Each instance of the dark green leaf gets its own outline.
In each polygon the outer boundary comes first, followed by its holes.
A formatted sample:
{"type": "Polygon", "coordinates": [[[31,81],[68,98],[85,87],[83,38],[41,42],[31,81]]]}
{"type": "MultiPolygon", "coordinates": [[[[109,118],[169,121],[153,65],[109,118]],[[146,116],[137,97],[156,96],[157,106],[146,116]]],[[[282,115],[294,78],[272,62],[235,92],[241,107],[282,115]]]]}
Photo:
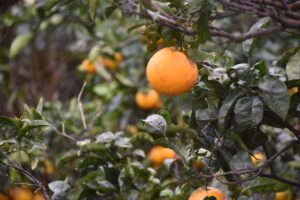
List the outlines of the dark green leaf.
{"type": "Polygon", "coordinates": [[[196,119],[199,121],[209,122],[218,120],[218,111],[217,109],[213,107],[208,107],[210,108],[202,109],[198,109],[196,112],[196,119]]]}
{"type": "Polygon", "coordinates": [[[100,2],[97,0],[89,0],[89,12],[90,18],[92,21],[93,23],[94,21],[96,16],[98,4],[100,2]]]}
{"type": "Polygon", "coordinates": [[[50,10],[51,9],[61,1],[62,0],[49,0],[45,3],[44,7],[46,10],[50,10]]]}
{"type": "Polygon", "coordinates": [[[4,130],[10,137],[15,136],[16,136],[19,131],[21,130],[23,123],[21,120],[17,119],[4,117],[0,116],[0,128],[4,130]]]}
{"type": "Polygon", "coordinates": [[[290,101],[290,97],[289,97],[286,85],[281,81],[273,77],[266,77],[260,81],[259,86],[263,93],[262,94],[263,99],[267,106],[274,112],[283,119],[285,119],[287,115],[289,108],[290,101]]]}
{"type": "Polygon", "coordinates": [[[266,142],[268,138],[267,135],[259,130],[255,129],[245,129],[247,130],[243,130],[240,134],[241,137],[243,142],[245,143],[248,149],[253,150],[260,146],[261,146],[266,142]]]}
{"type": "Polygon", "coordinates": [[[263,117],[263,104],[262,100],[258,97],[243,97],[238,100],[235,106],[234,111],[235,115],[235,119],[238,125],[245,126],[254,126],[261,122],[261,121],[263,117]]]}
{"type": "Polygon", "coordinates": [[[211,39],[211,33],[209,27],[209,20],[210,8],[209,4],[205,4],[204,8],[203,9],[200,13],[197,22],[197,30],[199,33],[199,42],[203,43],[204,42],[211,39]]]}
{"type": "Polygon", "coordinates": [[[300,46],[299,46],[297,47],[296,47],[285,52],[280,56],[277,62],[277,65],[280,67],[285,67],[291,56],[292,56],[297,53],[300,49],[300,46]]]}
{"type": "Polygon", "coordinates": [[[108,18],[109,18],[117,7],[115,6],[108,6],[110,7],[106,7],[104,13],[105,13],[105,17],[108,18]]]}
{"type": "Polygon", "coordinates": [[[266,75],[267,75],[268,71],[268,69],[264,61],[261,61],[253,65],[253,68],[258,70],[259,72],[259,76],[262,77],[266,75]]]}
{"type": "Polygon", "coordinates": [[[218,116],[218,122],[221,130],[225,130],[224,129],[226,125],[227,118],[229,115],[234,106],[236,101],[243,95],[245,94],[245,92],[240,90],[236,90],[236,91],[231,92],[225,99],[220,109],[218,116]]]}
{"type": "Polygon", "coordinates": [[[276,180],[264,177],[260,177],[257,182],[256,184],[250,186],[250,189],[255,192],[258,193],[267,193],[283,191],[288,189],[289,187],[290,186],[286,184],[276,180]]]}
{"type": "MultiPolygon", "coordinates": [[[[243,49],[244,53],[250,57],[251,56],[257,40],[257,38],[250,38],[252,39],[245,40],[242,44],[243,49]]],[[[266,27],[269,22],[270,22],[270,18],[268,17],[266,17],[261,19],[252,26],[247,34],[250,34],[257,31],[262,28],[266,27]]]]}

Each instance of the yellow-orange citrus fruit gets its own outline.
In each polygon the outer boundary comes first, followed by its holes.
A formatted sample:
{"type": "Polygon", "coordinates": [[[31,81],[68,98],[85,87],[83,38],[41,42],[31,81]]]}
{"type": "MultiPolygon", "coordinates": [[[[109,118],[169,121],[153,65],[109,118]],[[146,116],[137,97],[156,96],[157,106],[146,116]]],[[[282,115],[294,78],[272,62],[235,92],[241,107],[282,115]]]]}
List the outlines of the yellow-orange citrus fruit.
{"type": "Polygon", "coordinates": [[[258,162],[265,157],[264,156],[260,151],[259,153],[252,154],[254,155],[252,157],[251,155],[251,160],[253,165],[256,166],[257,166],[258,162]]]}
{"type": "Polygon", "coordinates": [[[19,188],[14,189],[12,196],[12,199],[15,200],[32,200],[33,196],[33,195],[32,191],[26,188],[19,187],[19,188]]]}
{"type": "Polygon", "coordinates": [[[157,92],[170,96],[174,96],[183,94],[189,91],[194,85],[197,80],[198,76],[198,72],[197,65],[192,61],[182,52],[177,50],[173,47],[168,47],[160,50],[154,54],[148,62],[146,71],[148,80],[150,84],[157,92]]]}
{"type": "Polygon", "coordinates": [[[54,168],[52,163],[51,160],[45,160],[44,162],[46,170],[46,172],[49,176],[50,175],[54,173],[54,168]]]}
{"type": "Polygon", "coordinates": [[[114,56],[117,63],[121,63],[124,59],[123,55],[119,52],[116,52],[114,56]]]}
{"type": "Polygon", "coordinates": [[[147,93],[139,92],[136,93],[135,99],[136,103],[140,108],[145,109],[149,109],[156,108],[160,99],[160,95],[155,91],[156,90],[150,89],[147,93]]]}
{"type": "Polygon", "coordinates": [[[188,200],[203,200],[207,197],[211,197],[212,196],[216,198],[218,200],[224,200],[225,198],[225,194],[224,196],[223,192],[216,188],[212,187],[207,187],[207,191],[205,188],[199,188],[192,193],[188,200]]]}
{"type": "Polygon", "coordinates": [[[164,44],[164,40],[162,38],[157,41],[157,46],[159,46],[164,44]]]}
{"type": "Polygon", "coordinates": [[[206,165],[201,161],[197,161],[193,163],[193,167],[196,168],[200,168],[206,165]]]}
{"type": "Polygon", "coordinates": [[[98,63],[99,61],[102,65],[103,63],[103,66],[111,70],[114,70],[118,68],[118,63],[115,61],[109,58],[104,57],[103,59],[103,57],[99,57],[98,59],[98,63]]]}
{"type": "Polygon", "coordinates": [[[132,125],[128,125],[126,129],[130,134],[134,135],[138,133],[138,128],[136,126],[132,125]]]}
{"type": "Polygon", "coordinates": [[[290,88],[288,91],[288,94],[291,96],[294,94],[298,92],[298,88],[296,87],[292,87],[294,88],[290,88]]]}
{"type": "Polygon", "coordinates": [[[159,167],[162,166],[165,159],[174,158],[176,158],[176,154],[172,149],[166,148],[160,146],[156,146],[152,148],[148,156],[148,157],[153,163],[155,167],[159,167]]]}
{"type": "Polygon", "coordinates": [[[88,59],[85,59],[82,64],[83,65],[83,69],[87,72],[92,73],[96,73],[96,65],[95,63],[91,63],[88,59]]]}
{"type": "Polygon", "coordinates": [[[282,192],[276,192],[275,196],[275,200],[292,200],[292,194],[288,191],[284,191],[282,192]]]}
{"type": "Polygon", "coordinates": [[[45,199],[42,193],[39,193],[35,194],[32,200],[45,200],[45,199]]]}
{"type": "Polygon", "coordinates": [[[9,200],[9,198],[5,195],[0,193],[0,200],[9,200]]]}

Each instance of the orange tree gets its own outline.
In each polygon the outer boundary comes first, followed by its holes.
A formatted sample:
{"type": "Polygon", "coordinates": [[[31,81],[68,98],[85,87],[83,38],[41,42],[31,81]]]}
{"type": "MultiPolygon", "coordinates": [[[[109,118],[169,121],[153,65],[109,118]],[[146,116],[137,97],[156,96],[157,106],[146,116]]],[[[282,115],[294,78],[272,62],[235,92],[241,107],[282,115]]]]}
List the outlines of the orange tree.
{"type": "Polygon", "coordinates": [[[89,0],[43,1],[27,0],[23,2],[13,1],[0,4],[0,25],[1,37],[0,49],[1,115],[0,120],[1,196],[15,199],[20,188],[25,187],[30,199],[34,197],[31,191],[41,191],[44,199],[191,199],[219,200],[224,199],[295,199],[299,197],[299,153],[300,133],[298,129],[300,72],[299,49],[300,5],[298,1],[213,0],[163,0],[159,1],[143,0],[115,0],[111,1],[89,0]],[[38,104],[36,108],[19,106],[24,101],[32,106],[38,104]],[[162,94],[157,96],[153,89],[162,94]],[[143,105],[148,100],[150,105],[143,105]]]}

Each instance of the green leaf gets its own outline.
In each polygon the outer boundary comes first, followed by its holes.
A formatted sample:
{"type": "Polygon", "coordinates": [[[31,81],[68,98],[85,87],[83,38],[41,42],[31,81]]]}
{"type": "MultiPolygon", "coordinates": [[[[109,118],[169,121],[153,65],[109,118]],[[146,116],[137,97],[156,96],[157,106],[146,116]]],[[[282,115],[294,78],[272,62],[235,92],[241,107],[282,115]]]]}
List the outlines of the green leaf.
{"type": "Polygon", "coordinates": [[[229,94],[225,99],[220,109],[218,116],[218,123],[220,127],[221,130],[225,130],[224,129],[226,125],[227,118],[233,108],[235,103],[241,96],[245,94],[245,92],[240,90],[237,90],[230,93],[229,94]]]}
{"type": "Polygon", "coordinates": [[[12,137],[12,136],[16,136],[21,129],[23,124],[23,122],[21,120],[17,119],[4,117],[0,116],[0,128],[4,130],[8,135],[12,137]]]}
{"type": "Polygon", "coordinates": [[[281,81],[273,77],[268,76],[261,80],[259,84],[259,87],[262,91],[262,96],[264,101],[269,108],[279,116],[283,119],[285,119],[287,115],[289,109],[290,103],[290,99],[286,85],[281,81]]]}
{"type": "MultiPolygon", "coordinates": [[[[242,44],[243,49],[244,53],[250,57],[251,56],[257,40],[257,38],[250,38],[252,39],[245,40],[242,44]]],[[[271,21],[269,17],[266,17],[261,19],[253,25],[250,29],[247,34],[250,34],[255,32],[267,26],[267,24],[271,21]]]]}
{"type": "Polygon", "coordinates": [[[264,61],[261,61],[253,65],[253,68],[258,70],[259,72],[259,76],[262,77],[266,75],[267,75],[268,71],[268,69],[264,61]]]}
{"type": "Polygon", "coordinates": [[[60,2],[62,1],[60,0],[49,0],[45,3],[44,7],[46,10],[50,10],[51,9],[60,2]]]}
{"type": "Polygon", "coordinates": [[[61,167],[70,162],[74,160],[75,160],[80,157],[78,151],[71,151],[73,152],[68,152],[68,153],[58,160],[58,162],[57,166],[60,167],[61,167]]]}
{"type": "Polygon", "coordinates": [[[44,103],[43,98],[40,98],[38,105],[36,109],[36,110],[39,114],[43,114],[42,113],[44,103]]]}
{"type": "Polygon", "coordinates": [[[245,130],[244,130],[239,134],[242,140],[247,147],[248,149],[253,150],[260,146],[261,146],[266,142],[268,138],[266,134],[257,129],[247,129],[245,130]]]}
{"type": "Polygon", "coordinates": [[[89,14],[89,10],[87,6],[85,5],[81,5],[80,10],[80,18],[83,23],[87,25],[91,25],[92,23],[92,21],[89,14]]]}
{"type": "Polygon", "coordinates": [[[25,46],[30,40],[33,36],[33,34],[31,33],[23,33],[25,34],[18,35],[13,41],[10,47],[9,53],[9,57],[13,57],[12,58],[18,55],[18,54],[25,46]]]}
{"type": "Polygon", "coordinates": [[[114,143],[114,145],[119,147],[126,148],[132,148],[133,146],[130,142],[130,138],[126,137],[119,137],[114,143]]]}
{"type": "Polygon", "coordinates": [[[97,0],[89,0],[89,12],[90,18],[92,21],[93,22],[94,22],[96,15],[98,5],[99,1],[97,0]]]}
{"type": "Polygon", "coordinates": [[[149,134],[145,132],[140,132],[136,134],[131,138],[131,142],[133,143],[139,141],[143,141],[141,140],[146,141],[150,141],[148,142],[153,143],[154,141],[153,137],[149,134]]]}
{"type": "Polygon", "coordinates": [[[257,183],[250,186],[250,189],[255,192],[258,193],[265,193],[278,192],[286,190],[289,188],[289,185],[276,180],[264,177],[259,177],[257,183]]]}
{"type": "MultiPolygon", "coordinates": [[[[70,185],[64,181],[52,181],[52,182],[48,184],[49,189],[54,193],[54,196],[59,196],[63,197],[67,196],[67,193],[70,188],[70,185]]],[[[52,197],[52,199],[56,199],[54,198],[52,197]]]]}
{"type": "Polygon", "coordinates": [[[217,121],[218,119],[218,111],[217,109],[213,107],[208,107],[210,108],[202,109],[198,109],[196,112],[196,120],[199,121],[204,122],[208,122],[217,121]]]}
{"type": "Polygon", "coordinates": [[[285,67],[290,58],[298,52],[299,52],[300,48],[300,46],[298,46],[285,52],[281,55],[277,61],[277,63],[276,64],[280,67],[285,67]]]}
{"type": "Polygon", "coordinates": [[[154,114],[149,116],[144,120],[143,120],[146,124],[152,133],[153,132],[159,132],[165,134],[167,129],[167,123],[165,119],[160,115],[156,114],[154,114]]]}
{"type": "Polygon", "coordinates": [[[286,70],[288,77],[289,80],[300,79],[300,49],[295,55],[291,56],[286,66],[286,70]]]}
{"type": "Polygon", "coordinates": [[[236,104],[234,109],[235,117],[235,121],[236,121],[238,125],[246,127],[247,126],[254,126],[261,122],[261,121],[263,117],[263,104],[262,100],[258,97],[254,97],[244,97],[239,99],[236,104]]]}
{"type": "Polygon", "coordinates": [[[100,53],[100,46],[98,45],[96,45],[90,50],[88,58],[91,63],[95,62],[100,53]]]}
{"type": "Polygon", "coordinates": [[[210,8],[209,4],[205,3],[204,10],[200,12],[197,22],[197,30],[199,33],[199,38],[198,38],[200,43],[202,43],[206,41],[211,39],[211,33],[209,27],[209,22],[210,8]]]}
{"type": "Polygon", "coordinates": [[[114,6],[108,6],[107,8],[106,6],[104,13],[106,18],[109,18],[116,9],[118,7],[114,6]]]}
{"type": "Polygon", "coordinates": [[[286,85],[288,89],[295,87],[300,87],[300,79],[295,80],[297,79],[293,80],[290,80],[285,82],[286,85]]]}

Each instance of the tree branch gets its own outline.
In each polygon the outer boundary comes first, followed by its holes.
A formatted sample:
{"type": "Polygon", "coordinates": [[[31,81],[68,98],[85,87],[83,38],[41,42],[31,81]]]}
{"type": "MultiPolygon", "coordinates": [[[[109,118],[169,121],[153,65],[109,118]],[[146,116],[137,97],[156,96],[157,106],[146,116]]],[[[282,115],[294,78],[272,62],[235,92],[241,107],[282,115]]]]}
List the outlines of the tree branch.
{"type": "Polygon", "coordinates": [[[8,163],[2,162],[4,164],[15,169],[20,172],[20,173],[24,175],[40,189],[41,189],[42,192],[45,199],[47,200],[51,200],[51,199],[48,194],[47,191],[46,187],[36,178],[29,172],[27,171],[21,166],[16,163],[12,160],[10,159],[9,155],[5,152],[1,150],[0,149],[1,154],[3,154],[5,158],[6,158],[8,163]]]}

